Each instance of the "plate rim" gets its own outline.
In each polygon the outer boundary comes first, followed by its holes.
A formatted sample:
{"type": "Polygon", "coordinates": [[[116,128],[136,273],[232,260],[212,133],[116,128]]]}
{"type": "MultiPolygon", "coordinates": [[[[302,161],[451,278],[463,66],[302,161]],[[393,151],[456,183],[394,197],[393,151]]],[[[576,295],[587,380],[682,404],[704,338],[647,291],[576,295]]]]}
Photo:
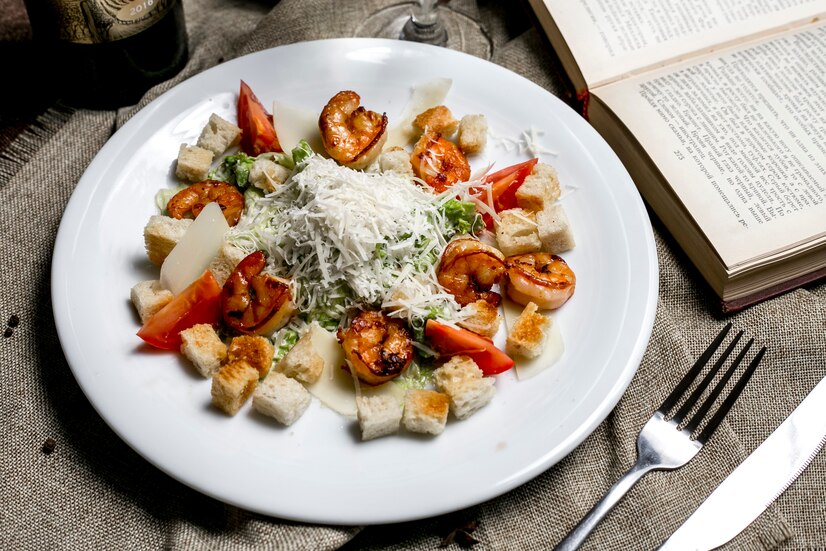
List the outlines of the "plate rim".
{"type": "Polygon", "coordinates": [[[99,409],[92,389],[88,388],[81,369],[83,351],[76,348],[70,336],[71,315],[66,308],[69,298],[60,282],[61,272],[69,258],[73,237],[69,221],[76,215],[86,216],[90,201],[99,187],[88,175],[103,166],[110,152],[116,152],[129,142],[135,131],[167,100],[177,94],[183,85],[196,86],[201,75],[219,70],[224,64],[212,67],[185,80],[166,91],[134,114],[104,145],[85,170],[71,196],[61,217],[53,251],[51,273],[52,310],[61,347],[74,377],[90,404],[112,430],[140,456],[176,480],[203,494],[250,511],[284,519],[340,525],[359,524],[382,524],[427,518],[468,507],[499,496],[534,478],[557,463],[588,437],[616,406],[636,373],[653,331],[659,291],[658,262],[652,225],[639,192],[616,154],[593,128],[558,97],[521,75],[502,66],[456,51],[426,45],[405,43],[388,39],[356,38],[335,38],[292,43],[251,53],[231,60],[226,64],[257,56],[265,57],[273,51],[306,47],[310,45],[348,48],[375,45],[410,48],[422,48],[436,55],[457,56],[488,64],[521,80],[524,84],[537,89],[552,101],[556,101],[578,118],[580,126],[592,134],[609,154],[615,169],[619,168],[631,189],[636,209],[632,217],[640,220],[647,265],[645,307],[642,313],[642,326],[636,335],[631,354],[610,390],[588,417],[587,422],[579,425],[555,450],[549,450],[526,466],[515,476],[489,490],[444,507],[414,514],[397,515],[387,514],[381,518],[350,517],[339,520],[326,516],[291,515],[255,507],[195,484],[187,477],[172,471],[134,444],[133,440],[99,409]],[[557,457],[549,457],[553,451],[557,457]]]}

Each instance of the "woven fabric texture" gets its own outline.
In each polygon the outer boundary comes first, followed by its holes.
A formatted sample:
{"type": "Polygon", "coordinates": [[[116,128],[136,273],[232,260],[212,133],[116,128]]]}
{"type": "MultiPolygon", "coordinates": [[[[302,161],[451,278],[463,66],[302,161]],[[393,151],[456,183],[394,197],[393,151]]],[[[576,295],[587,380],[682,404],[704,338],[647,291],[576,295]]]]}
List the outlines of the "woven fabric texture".
{"type": "MultiPolygon", "coordinates": [[[[185,2],[191,54],[187,67],[176,78],[151,90],[138,105],[111,113],[52,108],[0,155],[0,254],[5,264],[0,273],[0,324],[17,315],[20,321],[2,341],[0,453],[0,549],[156,549],[435,549],[449,532],[476,520],[474,549],[547,549],[560,540],[635,459],[636,434],[673,385],[726,320],[716,314],[715,299],[664,232],[654,222],[660,273],[659,300],[653,334],[638,371],[617,407],[589,438],[557,465],[521,487],[488,502],[438,518],[394,525],[363,527],[314,526],[263,517],[210,499],[166,476],[122,442],[96,413],[75,381],[61,351],[50,305],[50,261],[60,217],[79,177],[108,138],[141,107],[183,79],[236,56],[298,41],[357,35],[365,17],[392,1],[283,0],[274,6],[258,1],[189,0],[185,2]]],[[[785,417],[826,373],[826,285],[817,285],[775,298],[729,318],[770,349],[759,372],[712,440],[688,466],[673,472],[649,474],[633,489],[586,542],[585,549],[649,549],[657,547],[785,417]]],[[[784,495],[729,545],[727,549],[813,549],[826,547],[826,454],[821,453],[784,495]]],[[[563,98],[567,93],[550,48],[537,32],[514,24],[514,7],[506,3],[454,0],[449,6],[482,24],[487,31],[492,61],[515,71],[563,98]]],[[[480,44],[453,37],[450,47],[477,51],[480,44]]]]}

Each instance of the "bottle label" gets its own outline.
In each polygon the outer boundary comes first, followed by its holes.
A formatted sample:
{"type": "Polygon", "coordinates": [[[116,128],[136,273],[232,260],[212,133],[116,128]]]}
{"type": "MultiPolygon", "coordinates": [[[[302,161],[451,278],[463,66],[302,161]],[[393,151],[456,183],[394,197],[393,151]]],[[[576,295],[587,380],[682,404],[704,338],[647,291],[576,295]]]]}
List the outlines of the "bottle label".
{"type": "Polygon", "coordinates": [[[54,18],[59,24],[59,38],[68,42],[91,44],[117,41],[136,34],[150,27],[163,17],[173,6],[177,0],[50,0],[49,4],[54,18]]]}

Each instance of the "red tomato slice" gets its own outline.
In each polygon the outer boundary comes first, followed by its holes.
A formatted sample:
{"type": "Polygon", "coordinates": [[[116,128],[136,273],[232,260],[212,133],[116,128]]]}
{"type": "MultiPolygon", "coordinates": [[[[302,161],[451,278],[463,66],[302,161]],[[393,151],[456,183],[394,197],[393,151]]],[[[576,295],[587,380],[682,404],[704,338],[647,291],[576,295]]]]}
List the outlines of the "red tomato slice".
{"type": "Polygon", "coordinates": [[[181,344],[180,332],[197,324],[205,323],[212,324],[217,324],[221,318],[221,287],[210,271],[205,271],[203,275],[185,289],[168,304],[149,319],[137,333],[139,337],[152,346],[167,350],[177,350],[181,344]]]}
{"type": "Polygon", "coordinates": [[[436,351],[445,356],[464,355],[471,357],[486,376],[498,374],[508,370],[514,366],[514,360],[498,348],[490,341],[474,333],[464,329],[451,327],[432,320],[428,320],[425,329],[425,334],[430,344],[436,351]]]}
{"type": "Polygon", "coordinates": [[[240,89],[237,110],[238,125],[242,130],[240,146],[245,153],[252,156],[256,156],[266,152],[282,152],[274,127],[272,117],[263,106],[246,83],[242,80],[240,84],[240,89]]]}
{"type": "Polygon", "coordinates": [[[492,196],[494,200],[494,205],[497,212],[517,207],[516,196],[516,192],[539,160],[536,158],[530,160],[499,171],[487,177],[486,181],[493,182],[492,187],[492,196]]]}
{"type": "MultiPolygon", "coordinates": [[[[486,176],[485,183],[491,183],[491,196],[495,211],[499,212],[517,207],[516,194],[517,191],[538,161],[538,157],[533,159],[508,167],[486,176]]],[[[484,213],[483,218],[488,229],[493,229],[493,219],[488,215],[484,213]]]]}

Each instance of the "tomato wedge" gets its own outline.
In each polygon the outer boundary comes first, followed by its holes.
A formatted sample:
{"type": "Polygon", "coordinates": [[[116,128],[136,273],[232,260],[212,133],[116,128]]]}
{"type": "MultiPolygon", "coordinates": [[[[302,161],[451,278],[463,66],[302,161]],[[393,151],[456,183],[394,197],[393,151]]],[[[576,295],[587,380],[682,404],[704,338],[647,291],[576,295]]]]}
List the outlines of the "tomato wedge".
{"type": "Polygon", "coordinates": [[[464,329],[452,327],[432,320],[428,320],[425,327],[425,335],[433,349],[445,356],[464,355],[471,357],[482,371],[485,376],[495,375],[506,371],[514,366],[514,360],[498,348],[490,341],[474,333],[464,329]]]}
{"type": "Polygon", "coordinates": [[[158,348],[168,350],[177,350],[181,344],[180,332],[197,324],[205,323],[210,324],[217,324],[221,318],[221,287],[211,272],[207,270],[201,277],[187,287],[168,304],[149,319],[136,334],[147,343],[158,348]]]}
{"type": "Polygon", "coordinates": [[[281,152],[282,150],[275,131],[272,117],[263,106],[246,83],[242,80],[240,84],[239,98],[237,108],[237,115],[238,125],[242,130],[240,146],[243,152],[251,156],[256,156],[266,152],[281,152]]]}
{"type": "Polygon", "coordinates": [[[486,182],[492,182],[492,195],[495,207],[497,212],[517,207],[516,196],[516,192],[537,163],[539,159],[535,158],[530,160],[501,170],[486,177],[486,182]]]}
{"type": "MultiPolygon", "coordinates": [[[[538,157],[533,159],[507,167],[485,177],[485,182],[491,184],[491,196],[495,211],[499,212],[517,207],[516,194],[517,191],[538,161],[538,157]]],[[[488,229],[493,229],[493,218],[489,215],[484,213],[483,218],[488,229]]],[[[484,199],[484,191],[480,190],[479,195],[484,199]]]]}

